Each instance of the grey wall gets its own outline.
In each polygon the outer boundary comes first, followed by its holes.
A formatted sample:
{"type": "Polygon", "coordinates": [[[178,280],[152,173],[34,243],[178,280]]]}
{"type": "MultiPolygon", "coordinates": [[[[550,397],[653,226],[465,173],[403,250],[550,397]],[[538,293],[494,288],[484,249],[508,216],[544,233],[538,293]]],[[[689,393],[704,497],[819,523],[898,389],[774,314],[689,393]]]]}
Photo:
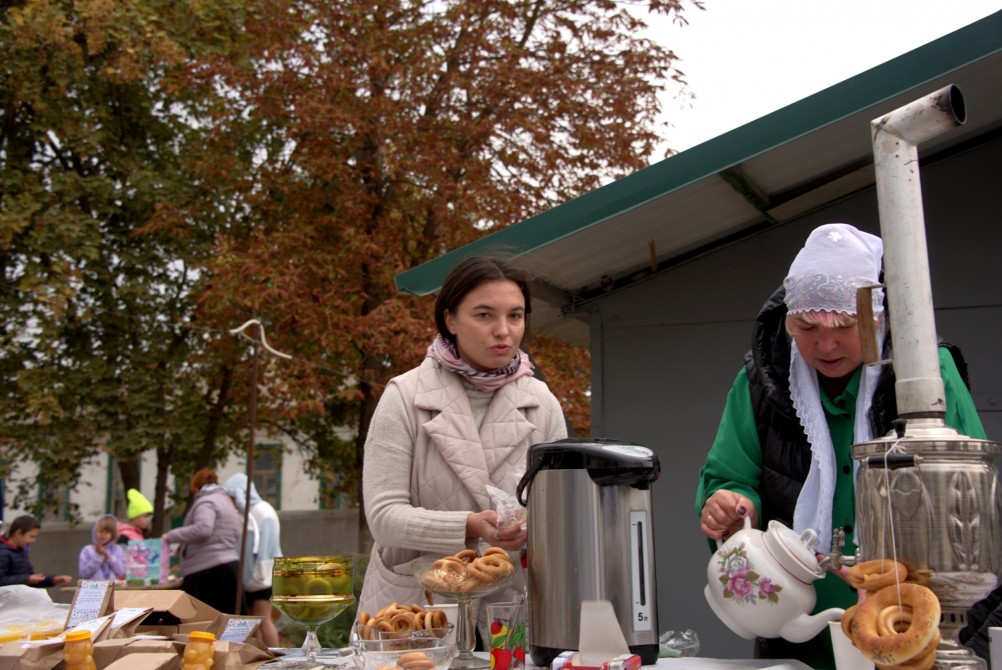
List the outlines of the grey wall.
{"type": "MultiPolygon", "coordinates": [[[[871,188],[821,211],[718,251],[595,302],[592,315],[593,435],[631,441],[653,448],[661,460],[663,475],[653,486],[660,630],[694,628],[703,643],[703,655],[725,658],[750,656],[751,643],[731,633],[707,607],[702,593],[710,550],[699,530],[694,503],[700,467],[713,440],[725,398],[750,342],[752,322],[764,300],[781,281],[810,230],[823,223],[841,221],[880,234],[875,192],[871,188]]],[[[990,439],[1002,440],[1002,362],[996,354],[1002,328],[1002,285],[997,276],[1002,260],[1001,192],[997,171],[1002,159],[1002,142],[998,141],[924,167],[921,175],[925,199],[927,233],[939,336],[961,346],[970,365],[973,395],[990,439]]]]}
{"type": "MultiPolygon", "coordinates": [[[[335,555],[359,553],[358,510],[279,511],[282,552],[287,556],[306,555],[335,555]]],[[[73,527],[65,523],[44,523],[38,540],[30,549],[31,562],[36,571],[48,574],[67,574],[76,577],[79,552],[91,539],[92,522],[73,527]]],[[[72,602],[72,593],[64,593],[56,588],[50,588],[49,593],[54,602],[72,602]]]]}

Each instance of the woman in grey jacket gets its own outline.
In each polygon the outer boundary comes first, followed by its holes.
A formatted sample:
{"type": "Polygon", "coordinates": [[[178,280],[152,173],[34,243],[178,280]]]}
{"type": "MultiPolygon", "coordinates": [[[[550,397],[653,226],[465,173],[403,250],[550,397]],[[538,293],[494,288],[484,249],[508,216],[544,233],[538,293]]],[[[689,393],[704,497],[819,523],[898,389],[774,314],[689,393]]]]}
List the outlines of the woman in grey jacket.
{"type": "Polygon", "coordinates": [[[185,518],[184,525],[169,531],[164,536],[169,543],[182,545],[180,569],[183,576],[183,591],[223,613],[234,614],[244,613],[245,607],[236,603],[237,594],[239,562],[238,548],[242,531],[242,522],[235,504],[224,488],[218,484],[218,476],[209,468],[203,468],[194,475],[191,482],[191,491],[197,495],[185,518]]]}

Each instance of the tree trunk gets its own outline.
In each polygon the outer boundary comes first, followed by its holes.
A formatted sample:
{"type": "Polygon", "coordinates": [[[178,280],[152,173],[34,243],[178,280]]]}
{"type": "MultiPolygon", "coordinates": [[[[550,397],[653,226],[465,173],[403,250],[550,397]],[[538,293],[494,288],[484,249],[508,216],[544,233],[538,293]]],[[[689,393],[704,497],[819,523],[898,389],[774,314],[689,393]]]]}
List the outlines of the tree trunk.
{"type": "Polygon", "coordinates": [[[160,537],[169,527],[168,521],[165,517],[166,506],[167,478],[170,471],[171,459],[170,451],[166,446],[157,447],[157,473],[155,487],[154,510],[153,522],[150,531],[151,537],[160,537]]]}

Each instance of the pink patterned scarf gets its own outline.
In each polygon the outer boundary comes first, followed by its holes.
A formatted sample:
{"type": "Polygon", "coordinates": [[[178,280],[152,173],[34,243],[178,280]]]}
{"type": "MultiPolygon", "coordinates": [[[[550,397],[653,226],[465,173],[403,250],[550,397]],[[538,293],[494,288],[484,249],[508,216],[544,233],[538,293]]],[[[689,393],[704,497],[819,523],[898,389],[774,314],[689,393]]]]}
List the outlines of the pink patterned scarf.
{"type": "Polygon", "coordinates": [[[445,368],[464,377],[474,386],[478,389],[485,392],[493,392],[512,381],[526,375],[534,375],[533,368],[526,353],[520,349],[507,365],[492,372],[482,372],[473,368],[459,357],[455,348],[439,334],[428,348],[426,356],[432,358],[445,368]]]}

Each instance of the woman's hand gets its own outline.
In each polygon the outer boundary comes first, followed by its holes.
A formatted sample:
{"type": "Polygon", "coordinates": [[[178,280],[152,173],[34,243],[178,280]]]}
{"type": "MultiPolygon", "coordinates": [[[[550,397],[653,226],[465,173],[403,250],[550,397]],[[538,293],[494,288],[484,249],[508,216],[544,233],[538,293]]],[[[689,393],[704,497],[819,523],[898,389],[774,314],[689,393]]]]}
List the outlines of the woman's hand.
{"type": "Polygon", "coordinates": [[[735,533],[743,527],[745,517],[750,517],[752,526],[757,528],[758,522],[757,510],[751,500],[744,496],[728,490],[720,489],[715,492],[705,503],[701,512],[700,529],[705,536],[711,539],[724,539],[735,533]]]}
{"type": "Polygon", "coordinates": [[[466,537],[471,538],[481,538],[493,546],[499,547],[508,551],[515,551],[521,548],[527,542],[527,532],[522,525],[515,525],[502,529],[498,527],[499,517],[498,513],[492,510],[486,510],[479,512],[471,513],[467,516],[466,527],[466,537]]]}

